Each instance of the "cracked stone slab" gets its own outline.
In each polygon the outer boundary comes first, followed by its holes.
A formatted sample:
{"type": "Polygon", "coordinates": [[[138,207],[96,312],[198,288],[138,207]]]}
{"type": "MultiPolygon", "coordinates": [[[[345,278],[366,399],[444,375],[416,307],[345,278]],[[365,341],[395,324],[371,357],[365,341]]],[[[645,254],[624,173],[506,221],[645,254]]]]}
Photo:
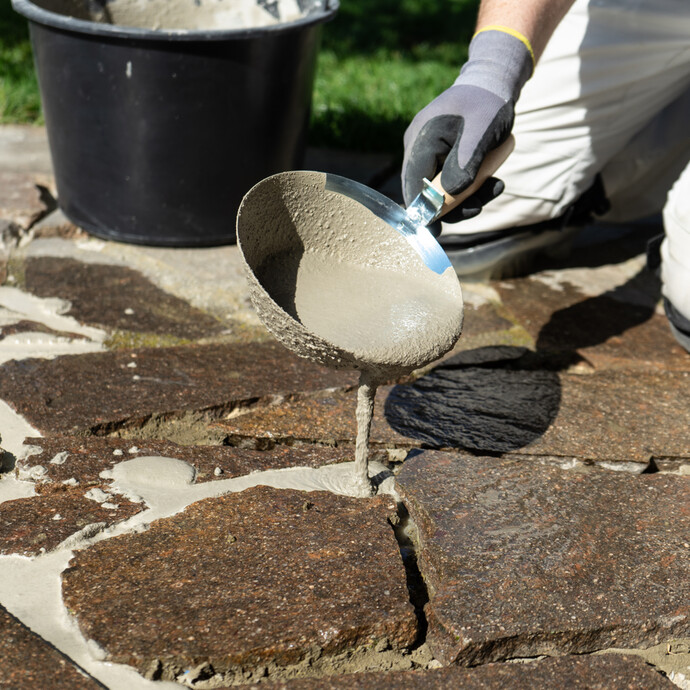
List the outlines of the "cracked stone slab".
{"type": "Polygon", "coordinates": [[[84,324],[101,326],[110,329],[171,336],[181,339],[194,340],[219,334],[226,328],[223,323],[176,297],[165,292],[154,285],[140,273],[128,267],[110,264],[84,263],[70,258],[48,257],[28,257],[25,266],[25,284],[28,291],[39,297],[56,297],[68,300],[71,305],[68,314],[84,324]]]}
{"type": "Polygon", "coordinates": [[[385,421],[400,435],[435,448],[457,448],[482,452],[573,456],[596,461],[645,463],[653,456],[687,457],[690,450],[690,428],[687,423],[687,401],[690,395],[690,373],[684,372],[610,370],[586,375],[519,369],[520,363],[501,362],[481,367],[454,365],[452,361],[438,367],[412,384],[395,386],[385,401],[385,421]]]}
{"type": "Polygon", "coordinates": [[[0,686],[12,688],[16,690],[32,690],[43,687],[49,687],[53,690],[101,690],[104,686],[83,671],[51,645],[25,626],[4,608],[0,606],[0,652],[3,662],[0,666],[0,686]]]}
{"type": "Polygon", "coordinates": [[[108,493],[106,485],[89,489],[61,486],[59,490],[46,494],[6,501],[0,504],[0,553],[34,556],[51,551],[66,539],[79,531],[90,528],[95,532],[127,519],[146,508],[143,504],[132,502],[122,496],[108,493]]]}
{"type": "Polygon", "coordinates": [[[401,649],[411,646],[417,634],[416,617],[409,601],[401,555],[388,520],[396,508],[390,497],[361,500],[319,492],[305,492],[258,487],[243,492],[197,502],[179,514],[155,522],[143,533],[114,537],[75,554],[70,567],[63,574],[63,595],[84,634],[105,649],[110,660],[126,663],[155,678],[172,679],[205,663],[227,681],[294,665],[319,664],[338,653],[379,645],[401,649]]]}
{"type": "Polygon", "coordinates": [[[101,486],[103,482],[100,473],[111,469],[120,462],[143,456],[158,456],[175,458],[189,463],[195,469],[195,483],[243,476],[254,472],[292,467],[319,467],[353,460],[348,450],[315,446],[294,448],[287,446],[279,446],[271,450],[261,451],[224,446],[183,446],[170,441],[68,436],[53,436],[42,438],[28,438],[24,443],[32,448],[32,454],[17,461],[17,467],[21,476],[34,476],[37,493],[45,493],[62,486],[64,482],[77,483],[82,487],[101,486]]]}
{"type": "Polygon", "coordinates": [[[337,690],[345,688],[368,690],[375,688],[379,690],[505,690],[509,688],[528,688],[532,690],[552,690],[556,687],[563,687],[572,690],[630,690],[634,688],[649,690],[674,690],[677,686],[641,660],[630,656],[603,655],[599,656],[570,656],[538,660],[527,663],[489,664],[471,669],[454,666],[434,670],[380,673],[364,673],[313,679],[298,679],[282,683],[248,685],[253,690],[262,690],[267,687],[277,690],[337,690]]]}
{"type": "Polygon", "coordinates": [[[152,348],[58,357],[52,360],[31,359],[8,362],[0,368],[0,387],[2,398],[42,433],[60,433],[117,427],[127,421],[135,425],[157,414],[167,415],[225,409],[237,402],[272,396],[295,394],[354,384],[357,378],[353,372],[329,370],[292,355],[277,343],[269,342],[246,346],[227,344],[190,345],[157,349],[152,348]]]}
{"type": "MultiPolygon", "coordinates": [[[[271,447],[277,443],[316,442],[337,445],[353,445],[356,437],[356,390],[326,394],[284,403],[278,406],[258,408],[232,418],[216,422],[213,426],[226,434],[226,442],[233,444],[252,444],[256,447],[271,447]]],[[[415,447],[419,444],[392,429],[385,418],[384,413],[387,397],[391,390],[391,386],[382,386],[377,392],[370,436],[370,446],[415,447]]]]}
{"type": "MultiPolygon", "coordinates": [[[[581,458],[588,461],[647,464],[651,457],[690,457],[690,428],[687,424],[687,401],[690,396],[690,375],[686,372],[605,371],[589,375],[569,374],[545,370],[519,369],[525,349],[507,346],[481,348],[460,353],[412,383],[380,388],[377,393],[371,435],[371,446],[450,448],[482,452],[581,458]]],[[[356,435],[356,393],[351,390],[290,402],[274,407],[260,408],[214,424],[232,444],[253,442],[259,447],[303,441],[352,445],[356,435]]]]}
{"type": "Polygon", "coordinates": [[[614,266],[582,271],[556,271],[497,284],[497,289],[506,308],[527,331],[533,339],[537,350],[544,352],[576,351],[597,369],[640,367],[690,371],[690,357],[677,343],[671,334],[666,317],[658,311],[659,289],[655,278],[643,269],[631,277],[617,273],[614,266]]]}
{"type": "Polygon", "coordinates": [[[418,563],[429,589],[430,601],[425,610],[429,626],[427,640],[436,657],[445,664],[473,665],[512,658],[589,652],[614,647],[647,647],[669,639],[687,636],[690,631],[690,584],[686,575],[690,566],[690,483],[687,478],[668,475],[627,476],[616,472],[580,473],[489,458],[460,461],[451,454],[427,451],[406,462],[398,476],[398,489],[419,533],[418,563]]]}

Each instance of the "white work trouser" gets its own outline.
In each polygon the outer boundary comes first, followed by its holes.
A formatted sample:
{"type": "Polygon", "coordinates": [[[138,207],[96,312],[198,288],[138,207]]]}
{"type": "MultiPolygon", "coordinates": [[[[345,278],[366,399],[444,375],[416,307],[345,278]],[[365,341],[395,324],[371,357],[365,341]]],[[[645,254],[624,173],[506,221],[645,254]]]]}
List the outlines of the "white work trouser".
{"type": "Polygon", "coordinates": [[[664,293],[686,318],[690,318],[690,65],[690,0],[577,0],[552,37],[530,81],[525,86],[517,105],[514,131],[517,148],[497,173],[506,183],[506,190],[499,198],[487,205],[478,217],[455,224],[443,223],[443,235],[474,233],[532,224],[561,216],[569,205],[588,189],[599,172],[612,208],[605,220],[627,221],[664,210],[666,238],[662,247],[664,293]]]}

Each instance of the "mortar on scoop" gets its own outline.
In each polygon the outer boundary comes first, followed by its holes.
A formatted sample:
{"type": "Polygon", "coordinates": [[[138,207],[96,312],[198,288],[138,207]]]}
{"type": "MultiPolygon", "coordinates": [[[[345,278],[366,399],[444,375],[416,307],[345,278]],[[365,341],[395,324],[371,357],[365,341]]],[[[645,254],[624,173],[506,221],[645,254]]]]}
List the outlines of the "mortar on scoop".
{"type": "Polygon", "coordinates": [[[367,471],[367,447],[376,386],[434,361],[452,348],[461,333],[463,318],[462,292],[456,275],[451,266],[441,273],[434,272],[399,232],[357,199],[334,190],[342,189],[345,178],[324,173],[302,171],[281,173],[261,181],[248,192],[241,203],[237,220],[237,238],[248,278],[251,300],[264,325],[281,343],[296,354],[331,368],[352,368],[360,371],[354,487],[359,493],[372,494],[367,471]]]}

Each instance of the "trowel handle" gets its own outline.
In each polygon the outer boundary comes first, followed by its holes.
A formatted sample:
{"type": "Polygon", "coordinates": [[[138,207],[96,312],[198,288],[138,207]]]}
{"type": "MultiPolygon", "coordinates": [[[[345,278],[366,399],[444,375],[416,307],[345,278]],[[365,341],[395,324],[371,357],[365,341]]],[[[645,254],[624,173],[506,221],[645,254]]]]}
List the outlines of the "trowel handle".
{"type": "Polygon", "coordinates": [[[466,189],[461,192],[456,196],[452,196],[445,191],[441,183],[441,172],[432,180],[431,185],[438,191],[444,195],[444,201],[440,211],[437,217],[439,218],[458,206],[466,199],[479,189],[484,182],[497,171],[513,150],[515,145],[514,135],[510,135],[502,144],[488,153],[481,165],[474,182],[466,189]]]}

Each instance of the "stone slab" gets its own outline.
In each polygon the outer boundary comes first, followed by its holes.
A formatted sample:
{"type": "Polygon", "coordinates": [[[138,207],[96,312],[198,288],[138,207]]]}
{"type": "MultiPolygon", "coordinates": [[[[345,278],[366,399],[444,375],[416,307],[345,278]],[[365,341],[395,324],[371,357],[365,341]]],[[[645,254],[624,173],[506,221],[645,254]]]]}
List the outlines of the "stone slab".
{"type": "Polygon", "coordinates": [[[249,686],[253,690],[268,688],[275,690],[336,690],[350,688],[357,690],[505,690],[509,688],[528,688],[532,690],[552,690],[558,686],[572,690],[674,690],[677,686],[638,658],[628,656],[606,655],[602,656],[570,656],[539,660],[528,663],[490,664],[471,669],[467,669],[453,666],[434,670],[384,673],[367,673],[312,679],[303,679],[249,686]]]}
{"type": "Polygon", "coordinates": [[[690,374],[683,372],[610,370],[586,375],[520,368],[523,363],[507,361],[481,367],[445,363],[412,384],[396,386],[389,394],[385,404],[385,420],[398,434],[435,448],[459,448],[480,452],[572,456],[598,461],[646,462],[653,456],[687,457],[690,453],[690,428],[687,423],[687,401],[690,395],[690,374]]]}
{"type": "Polygon", "coordinates": [[[87,489],[62,486],[57,490],[42,495],[11,500],[0,503],[0,554],[18,554],[26,556],[34,556],[52,550],[70,536],[90,526],[94,533],[127,519],[146,508],[143,504],[131,502],[122,496],[108,494],[106,485],[87,489]],[[88,491],[95,491],[96,501],[88,497],[88,491]]]}
{"type": "MultiPolygon", "coordinates": [[[[516,453],[528,455],[574,457],[594,461],[647,463],[652,457],[690,457],[690,428],[687,423],[687,401],[690,396],[690,375],[686,372],[608,370],[589,375],[574,374],[520,367],[531,365],[522,359],[526,349],[507,346],[472,349],[454,356],[414,382],[390,387],[381,387],[377,393],[371,436],[371,446],[410,448],[423,446],[495,453],[516,453]]],[[[257,446],[307,441],[336,444],[354,444],[356,395],[353,391],[330,394],[255,410],[213,425],[227,434],[228,444],[256,442],[257,446]]]]}
{"type": "Polygon", "coordinates": [[[655,368],[686,371],[690,369],[690,355],[678,345],[671,333],[666,318],[659,310],[660,291],[656,279],[643,269],[626,279],[626,271],[619,275],[613,268],[572,271],[553,272],[496,284],[505,307],[531,336],[538,352],[577,352],[597,369],[622,368],[655,368]]]}
{"type": "Polygon", "coordinates": [[[23,231],[27,229],[39,218],[49,210],[36,183],[34,176],[27,174],[0,170],[0,219],[11,222],[23,231]]]}
{"type": "Polygon", "coordinates": [[[375,646],[385,639],[385,646],[401,649],[411,646],[417,634],[417,623],[407,592],[403,563],[388,519],[396,510],[390,497],[360,500],[319,492],[305,492],[258,487],[236,494],[201,501],[172,517],[154,522],[146,532],[115,537],[77,553],[63,576],[63,594],[68,609],[73,612],[83,633],[106,650],[109,659],[132,665],[151,676],[172,679],[205,663],[230,681],[259,668],[259,675],[295,664],[306,666],[343,651],[375,646]]]}
{"type": "Polygon", "coordinates": [[[179,339],[194,340],[219,334],[226,328],[222,322],[155,286],[140,273],[127,267],[109,264],[85,263],[70,258],[42,257],[26,259],[25,272],[25,287],[30,293],[43,298],[56,297],[68,300],[71,305],[67,313],[81,323],[125,331],[131,331],[159,335],[169,335],[179,339]]]}
{"type": "Polygon", "coordinates": [[[319,467],[353,460],[348,450],[316,446],[294,448],[287,446],[278,446],[271,450],[261,451],[223,446],[184,446],[168,441],[68,436],[53,436],[42,438],[29,438],[24,442],[36,452],[16,462],[21,476],[32,476],[36,484],[36,492],[43,493],[51,491],[67,482],[77,482],[80,487],[100,486],[104,483],[99,473],[113,468],[116,464],[136,457],[155,456],[175,458],[189,463],[195,470],[195,482],[214,481],[247,475],[254,472],[292,467],[319,467]]]}
{"type": "Polygon", "coordinates": [[[151,348],[60,357],[52,360],[31,359],[8,362],[0,368],[1,397],[42,433],[71,433],[75,431],[96,430],[105,431],[129,421],[133,424],[143,423],[153,415],[230,409],[237,403],[278,395],[294,394],[354,384],[357,380],[353,372],[329,370],[292,355],[276,342],[269,342],[243,346],[228,344],[212,344],[155,349],[151,348]]]}
{"type": "MultiPolygon", "coordinates": [[[[354,444],[356,436],[356,390],[336,392],[288,402],[279,406],[258,408],[241,415],[215,423],[214,427],[226,434],[225,441],[233,445],[250,444],[258,448],[272,447],[278,444],[301,442],[316,442],[339,446],[354,444]]],[[[418,444],[393,430],[386,421],[384,414],[387,397],[391,390],[391,386],[381,386],[377,392],[369,442],[372,447],[381,446],[414,447],[418,444]]]]}
{"type": "Polygon", "coordinates": [[[49,688],[53,690],[95,690],[105,688],[102,684],[87,674],[56,649],[25,626],[5,609],[0,606],[0,654],[3,662],[0,666],[0,686],[20,690],[35,690],[39,688],[49,688]]]}
{"type": "Polygon", "coordinates": [[[398,476],[398,489],[419,531],[418,563],[429,589],[427,641],[436,657],[445,664],[473,665],[515,657],[588,652],[614,647],[645,647],[690,633],[690,583],[686,575],[690,567],[690,479],[660,474],[632,476],[616,472],[581,473],[488,458],[460,461],[451,454],[427,451],[406,462],[398,476]]]}

